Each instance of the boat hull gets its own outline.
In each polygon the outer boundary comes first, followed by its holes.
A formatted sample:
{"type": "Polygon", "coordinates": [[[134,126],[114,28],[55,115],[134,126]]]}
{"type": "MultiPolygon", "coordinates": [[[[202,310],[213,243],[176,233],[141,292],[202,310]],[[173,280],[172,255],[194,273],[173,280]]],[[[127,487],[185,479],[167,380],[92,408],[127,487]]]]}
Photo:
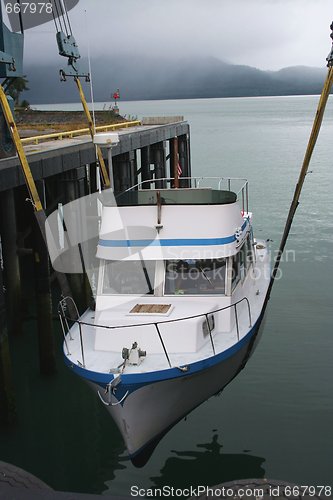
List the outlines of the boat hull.
{"type": "MultiPolygon", "coordinates": [[[[130,458],[138,467],[145,464],[161,438],[169,430],[180,420],[207,399],[222,390],[239,372],[245,365],[257,344],[260,321],[258,321],[255,326],[247,336],[246,342],[240,343],[240,347],[230,357],[214,364],[214,356],[210,358],[212,362],[211,366],[191,374],[167,380],[161,380],[146,384],[133,390],[133,386],[122,385],[123,391],[129,390],[129,394],[122,403],[106,407],[119,428],[125,442],[130,458]]],[[[101,386],[93,381],[89,384],[97,391],[101,391],[101,386]]],[[[117,403],[116,397],[112,397],[113,403],[117,403]]]]}

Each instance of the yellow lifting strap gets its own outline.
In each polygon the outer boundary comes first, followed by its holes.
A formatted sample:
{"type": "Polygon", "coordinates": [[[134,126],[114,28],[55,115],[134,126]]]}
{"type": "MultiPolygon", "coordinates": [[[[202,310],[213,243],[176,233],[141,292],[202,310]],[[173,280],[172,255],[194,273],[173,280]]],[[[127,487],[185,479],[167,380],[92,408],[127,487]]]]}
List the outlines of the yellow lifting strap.
{"type": "Polygon", "coordinates": [[[22,167],[22,170],[32,203],[36,212],[43,210],[42,204],[37,190],[35,182],[32,175],[18,131],[16,125],[14,118],[5,93],[3,88],[0,84],[0,98],[2,110],[13,141],[22,167]]]}
{"type": "Polygon", "coordinates": [[[314,149],[316,144],[330,92],[333,82],[333,67],[329,66],[328,72],[319,101],[315,117],[310,136],[299,176],[295,189],[284,230],[279,249],[274,265],[268,290],[265,301],[265,307],[270,296],[271,291],[279,266],[281,259],[289,234],[295,213],[299,204],[299,200],[305,179],[314,149]]]}
{"type": "MultiPolygon", "coordinates": [[[[34,209],[35,217],[41,232],[43,239],[47,245],[46,231],[45,229],[46,221],[46,215],[42,205],[30,167],[26,157],[13,115],[6,96],[2,86],[0,84],[0,99],[2,110],[19,158],[26,184],[34,209]]],[[[66,275],[55,270],[55,274],[64,297],[70,297],[72,296],[66,275]]],[[[69,312],[71,318],[76,318],[76,313],[74,307],[70,303],[69,312]]]]}
{"type": "MultiPolygon", "coordinates": [[[[79,77],[75,77],[74,79],[76,83],[79,93],[83,108],[87,118],[91,137],[94,141],[95,130],[95,126],[90,113],[85,97],[79,77]]],[[[96,146],[98,159],[101,169],[102,180],[104,188],[110,188],[110,181],[108,173],[103,157],[102,152],[99,146],[96,146]]]]}

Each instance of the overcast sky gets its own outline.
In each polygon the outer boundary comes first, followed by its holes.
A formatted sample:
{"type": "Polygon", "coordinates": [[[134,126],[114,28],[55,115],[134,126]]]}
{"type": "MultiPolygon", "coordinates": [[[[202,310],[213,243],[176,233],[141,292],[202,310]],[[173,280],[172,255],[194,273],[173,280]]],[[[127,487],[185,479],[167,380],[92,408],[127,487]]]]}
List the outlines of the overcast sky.
{"type": "MultiPolygon", "coordinates": [[[[178,57],[200,55],[214,56],[231,63],[248,65],[263,69],[279,69],[283,67],[296,65],[323,66],[331,45],[329,25],[333,19],[333,0],[116,0],[80,0],[79,4],[70,12],[70,16],[75,37],[78,42],[82,57],[87,55],[89,41],[92,59],[104,54],[106,64],[110,66],[114,54],[129,53],[138,55],[138,63],[140,54],[168,57],[174,55],[178,57]]],[[[57,50],[53,24],[49,23],[35,29],[26,31],[25,56],[26,61],[44,63],[56,59],[57,50]]]]}

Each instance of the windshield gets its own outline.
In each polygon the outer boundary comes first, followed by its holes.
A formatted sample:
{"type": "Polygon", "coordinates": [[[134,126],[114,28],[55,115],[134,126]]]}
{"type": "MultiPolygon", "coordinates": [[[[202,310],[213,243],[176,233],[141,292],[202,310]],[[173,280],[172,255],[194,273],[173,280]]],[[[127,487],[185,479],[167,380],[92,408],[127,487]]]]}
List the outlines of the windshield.
{"type": "Polygon", "coordinates": [[[170,260],[166,261],[165,283],[165,295],[182,295],[187,294],[192,295],[199,294],[225,294],[226,259],[216,259],[196,260],[192,259],[182,260],[170,260]]]}
{"type": "Polygon", "coordinates": [[[155,261],[143,261],[105,261],[102,292],[104,294],[139,294],[141,295],[154,293],[155,267],[155,261]]]}

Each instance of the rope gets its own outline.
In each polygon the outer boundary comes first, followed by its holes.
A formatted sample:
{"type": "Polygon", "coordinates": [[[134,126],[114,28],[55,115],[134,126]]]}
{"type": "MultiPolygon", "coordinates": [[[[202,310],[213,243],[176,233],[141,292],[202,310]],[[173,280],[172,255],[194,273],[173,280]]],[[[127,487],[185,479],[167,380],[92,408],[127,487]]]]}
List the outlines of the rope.
{"type": "Polygon", "coordinates": [[[333,80],[333,67],[330,66],[328,72],[320,98],[310,137],[297,183],[295,189],[293,199],[289,211],[279,249],[274,265],[264,305],[265,308],[270,297],[271,290],[273,286],[283,253],[289,234],[295,213],[299,204],[299,200],[314,148],[318,137],[322,122],[326,106],[333,80]]]}

